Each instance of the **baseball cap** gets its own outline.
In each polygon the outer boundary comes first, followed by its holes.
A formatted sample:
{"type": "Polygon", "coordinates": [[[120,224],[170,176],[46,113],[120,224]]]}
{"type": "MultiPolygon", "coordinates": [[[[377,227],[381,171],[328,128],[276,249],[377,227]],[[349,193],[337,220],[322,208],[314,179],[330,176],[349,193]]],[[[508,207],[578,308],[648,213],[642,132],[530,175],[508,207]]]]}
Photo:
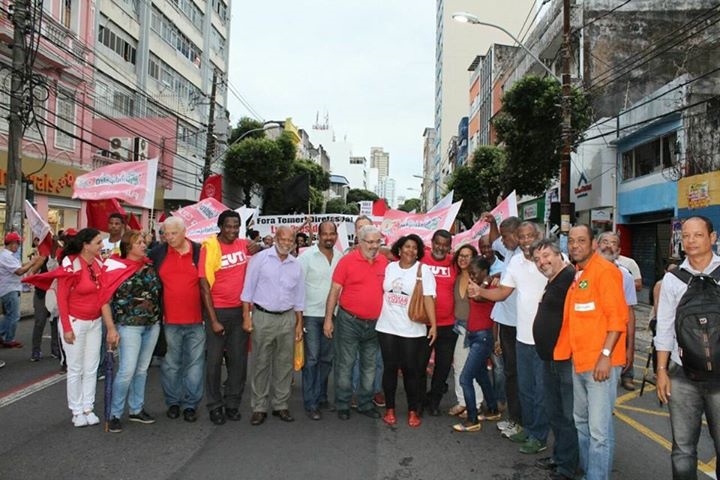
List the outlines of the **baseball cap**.
{"type": "Polygon", "coordinates": [[[72,237],[77,235],[77,230],[73,228],[68,228],[64,231],[64,235],[67,237],[72,237]]]}
{"type": "Polygon", "coordinates": [[[7,234],[6,234],[4,238],[4,242],[6,245],[13,242],[18,242],[18,243],[22,242],[22,238],[20,236],[17,232],[11,232],[7,234]]]}

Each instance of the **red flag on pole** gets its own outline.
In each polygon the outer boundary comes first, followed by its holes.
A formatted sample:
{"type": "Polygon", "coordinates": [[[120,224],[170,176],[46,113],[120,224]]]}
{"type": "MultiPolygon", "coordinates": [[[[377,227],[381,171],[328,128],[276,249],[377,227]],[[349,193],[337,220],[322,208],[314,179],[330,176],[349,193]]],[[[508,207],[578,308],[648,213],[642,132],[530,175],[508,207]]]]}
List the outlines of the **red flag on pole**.
{"type": "Polygon", "coordinates": [[[107,199],[105,200],[95,200],[87,201],[87,213],[88,227],[97,229],[103,231],[107,231],[109,215],[112,213],[120,213],[123,217],[127,218],[127,214],[123,207],[119,203],[117,199],[107,199]]]}
{"type": "Polygon", "coordinates": [[[203,185],[200,195],[199,200],[202,200],[206,198],[213,198],[219,202],[222,202],[222,176],[218,174],[214,174],[209,176],[208,177],[203,185]]]}
{"type": "Polygon", "coordinates": [[[385,199],[381,198],[373,202],[372,213],[373,216],[383,216],[389,208],[385,199]]]}
{"type": "Polygon", "coordinates": [[[129,213],[126,220],[126,224],[130,229],[135,230],[142,230],[142,227],[139,220],[138,219],[133,213],[129,213]]]}

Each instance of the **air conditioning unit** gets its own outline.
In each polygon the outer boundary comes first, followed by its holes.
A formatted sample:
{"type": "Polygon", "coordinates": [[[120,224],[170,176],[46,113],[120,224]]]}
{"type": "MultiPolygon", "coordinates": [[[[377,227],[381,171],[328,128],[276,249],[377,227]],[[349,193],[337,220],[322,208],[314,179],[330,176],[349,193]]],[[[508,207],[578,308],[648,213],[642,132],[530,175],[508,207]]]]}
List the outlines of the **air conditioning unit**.
{"type": "Polygon", "coordinates": [[[132,137],[110,137],[109,148],[109,156],[115,160],[124,161],[131,161],[132,146],[132,137]]]}
{"type": "Polygon", "coordinates": [[[134,142],[134,161],[144,161],[148,159],[149,155],[149,144],[148,140],[141,137],[135,137],[134,142]]]}

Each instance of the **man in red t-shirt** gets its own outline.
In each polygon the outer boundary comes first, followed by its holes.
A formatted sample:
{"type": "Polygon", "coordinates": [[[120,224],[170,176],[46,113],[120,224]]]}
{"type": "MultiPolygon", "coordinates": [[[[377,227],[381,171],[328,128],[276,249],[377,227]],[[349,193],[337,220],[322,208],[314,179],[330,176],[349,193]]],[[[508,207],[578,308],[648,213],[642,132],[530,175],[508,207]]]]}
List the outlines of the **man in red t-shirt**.
{"type": "Polygon", "coordinates": [[[201,308],[201,299],[197,266],[200,252],[200,245],[185,238],[185,225],[181,217],[169,217],[162,225],[166,242],[154,248],[149,255],[157,271],[163,286],[163,326],[167,349],[162,363],[161,380],[169,419],[177,419],[182,411],[184,420],[188,422],[196,422],[196,409],[203,395],[203,376],[205,361],[205,336],[201,308]]]}
{"type": "Polygon", "coordinates": [[[429,266],[435,277],[436,283],[436,295],[435,304],[437,328],[437,334],[436,341],[427,347],[423,361],[421,385],[422,408],[427,407],[431,416],[440,416],[439,404],[447,387],[446,382],[452,365],[455,346],[458,336],[454,329],[454,288],[456,273],[452,255],[449,254],[452,242],[452,236],[448,231],[440,229],[435,232],[431,240],[431,247],[423,257],[422,263],[429,266]],[[426,394],[427,382],[427,366],[434,348],[435,354],[435,364],[432,377],[430,390],[426,394]]]}
{"type": "Polygon", "coordinates": [[[323,330],[326,337],[335,339],[335,399],[338,416],[341,420],[349,420],[352,391],[352,369],[358,351],[360,359],[360,384],[356,394],[358,405],[358,412],[371,418],[380,418],[380,414],[375,408],[372,402],[378,345],[375,325],[381,311],[383,299],[383,284],[388,258],[378,254],[382,235],[377,227],[369,225],[361,228],[358,233],[359,247],[353,250],[342,258],[337,265],[332,278],[332,284],[328,296],[323,330]],[[339,309],[333,322],[333,316],[337,305],[339,309]]]}
{"type": "Polygon", "coordinates": [[[198,270],[199,274],[206,332],[206,399],[211,421],[216,425],[223,425],[227,419],[235,421],[240,420],[239,406],[247,375],[247,352],[248,334],[242,330],[242,304],[240,296],[244,284],[249,255],[258,249],[257,244],[238,238],[241,225],[240,215],[232,210],[226,210],[219,215],[217,223],[220,233],[205,240],[201,251],[198,270]],[[226,358],[227,378],[224,395],[222,391],[222,365],[224,355],[226,358]]]}

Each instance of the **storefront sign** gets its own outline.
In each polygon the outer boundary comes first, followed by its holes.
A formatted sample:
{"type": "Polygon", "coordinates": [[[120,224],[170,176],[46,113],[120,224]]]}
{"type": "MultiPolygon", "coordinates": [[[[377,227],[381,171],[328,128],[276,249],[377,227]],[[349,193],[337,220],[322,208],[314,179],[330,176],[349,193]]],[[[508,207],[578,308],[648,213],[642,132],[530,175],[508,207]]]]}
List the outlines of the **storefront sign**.
{"type": "MultiPolygon", "coordinates": [[[[73,183],[78,176],[86,173],[88,171],[77,168],[48,161],[44,166],[42,160],[27,158],[22,158],[22,169],[25,174],[32,172],[40,171],[27,177],[33,182],[33,186],[36,193],[70,198],[72,195],[72,189],[73,183]]],[[[7,183],[7,152],[0,152],[0,186],[5,187],[7,183]]]]}
{"type": "Polygon", "coordinates": [[[688,200],[688,208],[702,208],[710,205],[710,192],[709,183],[706,179],[705,181],[697,182],[689,184],[687,196],[688,200]]]}

